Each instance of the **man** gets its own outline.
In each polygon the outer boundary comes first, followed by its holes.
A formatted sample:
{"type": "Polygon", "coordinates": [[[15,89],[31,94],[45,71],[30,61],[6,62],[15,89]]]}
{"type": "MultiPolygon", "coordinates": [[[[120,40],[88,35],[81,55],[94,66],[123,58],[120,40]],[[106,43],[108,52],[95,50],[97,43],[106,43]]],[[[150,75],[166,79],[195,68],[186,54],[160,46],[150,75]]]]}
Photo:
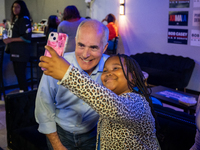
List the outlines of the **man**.
{"type": "MultiPolygon", "coordinates": [[[[99,115],[88,105],[69,91],[68,89],[57,84],[58,80],[56,80],[49,76],[43,75],[43,76],[40,82],[36,99],[36,105],[35,114],[36,120],[39,124],[39,131],[47,135],[47,141],[49,149],[60,150],[74,150],[72,149],[90,150],[95,149],[96,139],[96,127],[99,115]]],[[[76,41],[76,47],[75,52],[67,53],[64,56],[64,58],[76,67],[80,69],[93,79],[101,84],[101,73],[103,70],[104,63],[109,56],[103,54],[107,48],[107,44],[109,31],[107,27],[101,23],[95,20],[84,20],[79,26],[77,30],[76,41]]]]}

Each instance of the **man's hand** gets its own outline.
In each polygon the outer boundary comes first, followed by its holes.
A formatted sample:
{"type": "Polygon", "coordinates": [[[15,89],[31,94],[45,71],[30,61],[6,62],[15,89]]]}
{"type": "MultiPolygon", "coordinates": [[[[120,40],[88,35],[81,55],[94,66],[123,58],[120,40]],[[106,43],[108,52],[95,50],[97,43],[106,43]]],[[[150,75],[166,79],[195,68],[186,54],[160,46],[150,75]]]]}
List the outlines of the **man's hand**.
{"type": "Polygon", "coordinates": [[[47,75],[48,75],[56,79],[61,80],[64,76],[70,65],[69,62],[66,61],[63,57],[59,56],[58,55],[55,51],[54,49],[49,46],[45,46],[46,49],[48,50],[52,57],[41,56],[40,59],[41,62],[39,64],[40,67],[45,68],[44,74],[47,75]]]}
{"type": "Polygon", "coordinates": [[[60,140],[58,135],[57,132],[53,132],[55,133],[46,134],[46,135],[50,142],[54,150],[66,150],[68,149],[64,146],[63,145],[60,140]]]}

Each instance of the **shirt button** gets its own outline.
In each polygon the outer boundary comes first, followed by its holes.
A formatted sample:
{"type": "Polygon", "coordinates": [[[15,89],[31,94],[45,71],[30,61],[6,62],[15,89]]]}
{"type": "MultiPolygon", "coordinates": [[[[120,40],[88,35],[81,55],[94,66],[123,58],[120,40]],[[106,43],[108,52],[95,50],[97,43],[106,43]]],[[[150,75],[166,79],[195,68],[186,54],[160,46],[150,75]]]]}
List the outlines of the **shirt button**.
{"type": "Polygon", "coordinates": [[[84,102],[83,105],[85,104],[84,102]]]}
{"type": "Polygon", "coordinates": [[[78,125],[75,126],[78,127],[78,125]]]}

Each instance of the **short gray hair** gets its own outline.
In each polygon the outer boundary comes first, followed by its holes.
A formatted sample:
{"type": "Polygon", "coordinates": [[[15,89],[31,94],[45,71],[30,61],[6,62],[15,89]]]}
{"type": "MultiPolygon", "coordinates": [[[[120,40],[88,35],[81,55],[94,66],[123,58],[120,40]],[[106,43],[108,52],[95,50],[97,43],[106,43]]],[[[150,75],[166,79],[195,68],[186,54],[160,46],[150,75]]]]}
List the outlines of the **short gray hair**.
{"type": "Polygon", "coordinates": [[[109,30],[105,25],[98,21],[94,19],[87,19],[83,21],[79,24],[76,34],[76,39],[77,37],[78,39],[79,31],[81,27],[82,26],[86,23],[90,23],[91,27],[93,27],[95,29],[100,29],[102,33],[102,37],[101,41],[103,45],[103,49],[105,47],[108,41],[109,35],[109,30]]]}

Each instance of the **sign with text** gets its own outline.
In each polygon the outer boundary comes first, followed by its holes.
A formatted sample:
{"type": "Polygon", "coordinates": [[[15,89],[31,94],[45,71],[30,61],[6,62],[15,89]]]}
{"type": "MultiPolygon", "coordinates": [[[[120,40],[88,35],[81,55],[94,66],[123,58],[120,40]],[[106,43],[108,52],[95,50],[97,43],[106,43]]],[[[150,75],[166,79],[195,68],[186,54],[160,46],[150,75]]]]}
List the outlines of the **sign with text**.
{"type": "Polygon", "coordinates": [[[192,21],[193,26],[200,26],[200,10],[194,10],[193,13],[193,23],[192,21]]]}
{"type": "Polygon", "coordinates": [[[190,45],[193,46],[200,46],[200,30],[191,30],[191,36],[190,45]]]}
{"type": "Polygon", "coordinates": [[[193,0],[193,7],[200,7],[200,0],[193,0]]]}
{"type": "Polygon", "coordinates": [[[169,0],[169,8],[189,8],[190,0],[169,0]]]}
{"type": "Polygon", "coordinates": [[[187,26],[188,24],[188,11],[179,11],[181,12],[177,11],[170,11],[169,14],[169,25],[182,26],[187,26]]]}
{"type": "Polygon", "coordinates": [[[188,30],[186,29],[168,29],[168,43],[180,44],[184,44],[187,45],[188,37],[188,30]]]}

